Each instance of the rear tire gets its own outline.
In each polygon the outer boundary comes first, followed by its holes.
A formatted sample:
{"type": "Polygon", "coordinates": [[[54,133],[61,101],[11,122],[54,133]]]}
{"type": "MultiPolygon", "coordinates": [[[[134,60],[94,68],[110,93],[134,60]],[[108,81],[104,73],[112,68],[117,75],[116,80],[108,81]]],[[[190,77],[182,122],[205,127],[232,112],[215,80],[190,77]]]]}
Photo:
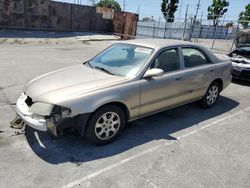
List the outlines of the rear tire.
{"type": "Polygon", "coordinates": [[[90,142],[94,144],[101,145],[107,144],[117,138],[122,131],[125,125],[125,115],[123,111],[120,107],[113,105],[107,105],[97,110],[91,117],[86,128],[86,137],[90,142]]]}
{"type": "Polygon", "coordinates": [[[204,108],[209,108],[213,106],[217,101],[218,100],[221,89],[219,83],[217,82],[213,82],[209,87],[205,95],[200,101],[200,105],[204,108]]]}

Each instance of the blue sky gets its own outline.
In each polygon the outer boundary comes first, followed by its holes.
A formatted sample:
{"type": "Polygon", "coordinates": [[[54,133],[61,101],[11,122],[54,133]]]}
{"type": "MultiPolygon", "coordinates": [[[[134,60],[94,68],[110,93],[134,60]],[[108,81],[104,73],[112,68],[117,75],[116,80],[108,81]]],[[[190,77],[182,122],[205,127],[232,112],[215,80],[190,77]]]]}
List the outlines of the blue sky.
{"type": "MultiPolygon", "coordinates": [[[[126,11],[131,12],[137,13],[138,12],[138,8],[140,5],[140,18],[148,16],[153,16],[157,21],[159,17],[162,17],[161,10],[160,12],[160,7],[162,0],[126,0],[126,11]]],[[[227,13],[225,15],[225,20],[237,20],[239,14],[250,1],[250,0],[229,0],[230,5],[229,6],[227,13]]],[[[179,6],[177,12],[176,11],[175,16],[176,18],[180,17],[183,18],[185,17],[186,5],[189,4],[189,8],[188,15],[191,16],[195,14],[196,6],[198,2],[198,0],[179,0],[179,6]]],[[[207,7],[211,4],[212,0],[201,0],[201,5],[198,14],[198,18],[200,18],[203,11],[203,18],[206,18],[207,12],[207,7]]],[[[71,3],[78,2],[78,0],[56,0],[59,1],[69,2],[71,3]]],[[[81,3],[85,5],[90,4],[90,0],[81,0],[81,3]]],[[[124,0],[117,0],[120,4],[122,6],[124,0]]]]}

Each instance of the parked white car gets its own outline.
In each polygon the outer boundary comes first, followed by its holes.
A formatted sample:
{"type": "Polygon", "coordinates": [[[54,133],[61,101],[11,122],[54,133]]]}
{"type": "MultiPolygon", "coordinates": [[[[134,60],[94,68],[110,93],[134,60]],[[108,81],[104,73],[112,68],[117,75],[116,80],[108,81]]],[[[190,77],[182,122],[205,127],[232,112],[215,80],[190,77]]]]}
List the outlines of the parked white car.
{"type": "Polygon", "coordinates": [[[233,50],[228,54],[227,54],[232,62],[233,66],[233,70],[232,74],[233,78],[250,81],[250,29],[245,29],[247,30],[243,30],[238,33],[234,42],[236,47],[234,50],[233,50]]]}

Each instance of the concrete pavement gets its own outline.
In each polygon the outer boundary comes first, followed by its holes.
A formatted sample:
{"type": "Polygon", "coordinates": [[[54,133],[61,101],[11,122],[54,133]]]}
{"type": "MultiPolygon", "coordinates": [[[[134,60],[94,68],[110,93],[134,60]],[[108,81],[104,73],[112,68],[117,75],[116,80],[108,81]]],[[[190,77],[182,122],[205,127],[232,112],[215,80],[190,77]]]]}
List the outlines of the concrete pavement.
{"type": "Polygon", "coordinates": [[[10,128],[9,123],[15,115],[14,106],[17,98],[22,91],[24,84],[29,80],[43,73],[66,66],[81,63],[85,61],[112,43],[107,41],[101,42],[90,42],[86,44],[42,44],[38,45],[0,44],[0,142],[0,187],[108,187],[231,187],[250,187],[250,165],[250,128],[249,124],[250,116],[250,84],[243,82],[233,83],[224,91],[217,105],[210,109],[204,110],[194,103],[160,113],[131,123],[118,140],[106,146],[93,146],[75,133],[69,133],[62,137],[55,138],[45,132],[36,131],[26,126],[25,132],[18,131],[10,128]]]}

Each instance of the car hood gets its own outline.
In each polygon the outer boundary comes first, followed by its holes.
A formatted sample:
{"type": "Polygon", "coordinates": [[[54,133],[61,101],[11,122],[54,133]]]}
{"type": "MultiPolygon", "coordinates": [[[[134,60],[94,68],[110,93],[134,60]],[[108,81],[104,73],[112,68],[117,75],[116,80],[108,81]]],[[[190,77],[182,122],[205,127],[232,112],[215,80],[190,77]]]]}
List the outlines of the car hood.
{"type": "Polygon", "coordinates": [[[99,89],[105,88],[111,85],[117,84],[121,82],[126,80],[127,78],[110,75],[104,72],[90,68],[81,64],[82,65],[77,65],[68,67],[51,72],[38,77],[32,80],[26,85],[25,89],[25,93],[32,98],[33,102],[39,101],[51,103],[56,104],[69,99],[92,92],[99,89]]]}

